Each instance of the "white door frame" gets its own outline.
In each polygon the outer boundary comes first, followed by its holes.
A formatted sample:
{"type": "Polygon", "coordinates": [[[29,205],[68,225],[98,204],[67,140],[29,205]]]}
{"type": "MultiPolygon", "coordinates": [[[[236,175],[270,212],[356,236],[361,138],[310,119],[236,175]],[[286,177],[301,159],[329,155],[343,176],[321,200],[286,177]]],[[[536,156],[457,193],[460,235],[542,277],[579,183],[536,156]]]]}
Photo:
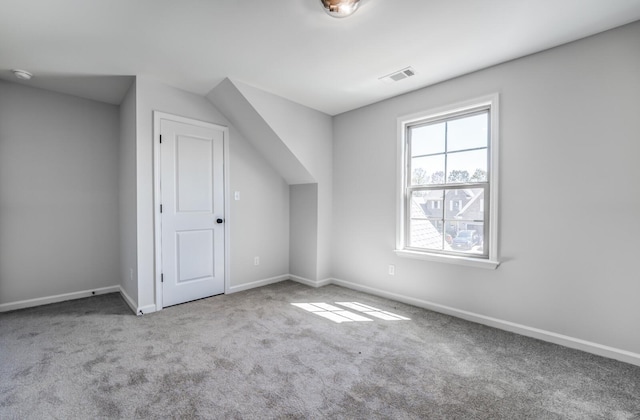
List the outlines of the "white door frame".
{"type": "Polygon", "coordinates": [[[154,167],[153,171],[154,181],[154,246],[155,268],[154,272],[155,284],[155,301],[156,311],[162,310],[162,290],[161,275],[162,271],[161,222],[160,206],[161,202],[160,167],[160,123],[162,119],[223,131],[223,155],[224,197],[225,201],[224,210],[224,263],[225,267],[224,286],[225,293],[229,292],[230,252],[230,226],[229,173],[229,131],[228,127],[221,125],[153,110],[153,141],[154,167]]]}

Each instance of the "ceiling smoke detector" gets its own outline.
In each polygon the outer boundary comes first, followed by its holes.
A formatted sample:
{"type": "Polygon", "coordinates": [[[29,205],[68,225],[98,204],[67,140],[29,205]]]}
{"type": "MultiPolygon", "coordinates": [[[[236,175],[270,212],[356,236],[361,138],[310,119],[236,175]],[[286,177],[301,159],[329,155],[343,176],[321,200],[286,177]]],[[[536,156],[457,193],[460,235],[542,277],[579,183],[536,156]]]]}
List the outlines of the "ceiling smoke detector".
{"type": "Polygon", "coordinates": [[[18,69],[13,69],[12,72],[14,73],[15,77],[21,80],[30,80],[33,76],[33,74],[27,71],[18,69]]]}
{"type": "Polygon", "coordinates": [[[349,16],[354,13],[357,9],[359,5],[360,0],[321,0],[326,13],[333,17],[337,18],[341,18],[349,16]]]}
{"type": "Polygon", "coordinates": [[[382,81],[386,83],[398,82],[399,81],[413,76],[417,73],[415,71],[412,67],[408,67],[379,78],[382,81]]]}

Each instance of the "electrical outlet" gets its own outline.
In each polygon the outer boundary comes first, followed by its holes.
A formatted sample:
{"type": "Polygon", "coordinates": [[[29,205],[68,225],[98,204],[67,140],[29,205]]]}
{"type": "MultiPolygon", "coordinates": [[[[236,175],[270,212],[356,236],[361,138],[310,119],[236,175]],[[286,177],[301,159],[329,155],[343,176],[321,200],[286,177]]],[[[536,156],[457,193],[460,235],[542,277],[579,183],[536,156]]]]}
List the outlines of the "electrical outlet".
{"type": "Polygon", "coordinates": [[[133,280],[134,271],[133,268],[130,268],[129,272],[130,276],[130,281],[134,281],[133,280]]]}
{"type": "Polygon", "coordinates": [[[395,276],[395,265],[389,265],[388,268],[388,274],[393,276],[394,274],[395,276]]]}
{"type": "Polygon", "coordinates": [[[234,194],[234,198],[236,201],[240,200],[240,193],[239,191],[235,191],[234,194]]]}
{"type": "Polygon", "coordinates": [[[260,263],[260,258],[261,257],[257,256],[255,257],[254,258],[254,266],[258,266],[260,263]]]}

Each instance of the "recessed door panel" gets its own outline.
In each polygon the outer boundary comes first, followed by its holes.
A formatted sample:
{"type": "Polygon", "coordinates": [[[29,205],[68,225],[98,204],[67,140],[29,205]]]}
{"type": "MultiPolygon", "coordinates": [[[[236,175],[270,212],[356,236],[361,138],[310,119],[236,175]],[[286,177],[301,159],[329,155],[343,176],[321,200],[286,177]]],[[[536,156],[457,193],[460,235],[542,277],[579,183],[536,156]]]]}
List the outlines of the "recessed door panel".
{"type": "Polygon", "coordinates": [[[177,183],[176,188],[178,212],[199,212],[212,211],[213,205],[213,161],[212,157],[213,149],[212,139],[179,135],[176,139],[176,146],[175,163],[177,183]]]}
{"type": "Polygon", "coordinates": [[[177,282],[182,283],[205,280],[214,277],[214,234],[213,230],[202,230],[196,231],[176,232],[177,257],[176,257],[178,265],[177,270],[177,282]]]}

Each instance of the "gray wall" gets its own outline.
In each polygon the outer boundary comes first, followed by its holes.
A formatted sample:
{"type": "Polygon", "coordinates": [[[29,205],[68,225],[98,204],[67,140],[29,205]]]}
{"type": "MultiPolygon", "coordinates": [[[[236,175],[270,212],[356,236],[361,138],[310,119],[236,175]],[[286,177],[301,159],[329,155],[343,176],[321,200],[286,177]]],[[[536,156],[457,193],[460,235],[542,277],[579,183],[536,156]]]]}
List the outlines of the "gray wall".
{"type": "Polygon", "coordinates": [[[230,184],[231,214],[227,217],[231,224],[230,253],[230,282],[229,287],[231,292],[237,291],[252,287],[251,283],[286,275],[289,271],[289,187],[287,183],[251,144],[241,136],[234,126],[230,126],[230,184]],[[253,266],[255,256],[260,257],[260,266],[253,266]],[[234,200],[234,191],[240,192],[240,200],[234,200]]]}
{"type": "Polygon", "coordinates": [[[317,274],[318,220],[318,184],[300,184],[290,186],[290,265],[289,274],[305,279],[315,279],[317,274]]]}
{"type": "Polygon", "coordinates": [[[0,81],[0,304],[119,285],[118,218],[118,166],[119,112],[118,107],[88,100],[0,81]]]}
{"type": "Polygon", "coordinates": [[[120,262],[120,283],[127,296],[133,301],[129,304],[137,305],[138,295],[137,273],[138,269],[137,260],[137,239],[136,223],[137,216],[136,193],[136,83],[135,80],[127,92],[120,106],[120,142],[119,165],[119,184],[120,262]]]}
{"type": "Polygon", "coordinates": [[[640,144],[640,22],[337,116],[334,120],[334,153],[333,276],[351,284],[432,303],[640,354],[640,309],[637,259],[640,254],[640,196],[638,192],[640,144]],[[500,172],[500,266],[496,271],[402,258],[395,256],[397,142],[396,121],[398,117],[496,92],[500,93],[500,172]],[[396,264],[396,276],[387,275],[387,264],[396,264]]]}

